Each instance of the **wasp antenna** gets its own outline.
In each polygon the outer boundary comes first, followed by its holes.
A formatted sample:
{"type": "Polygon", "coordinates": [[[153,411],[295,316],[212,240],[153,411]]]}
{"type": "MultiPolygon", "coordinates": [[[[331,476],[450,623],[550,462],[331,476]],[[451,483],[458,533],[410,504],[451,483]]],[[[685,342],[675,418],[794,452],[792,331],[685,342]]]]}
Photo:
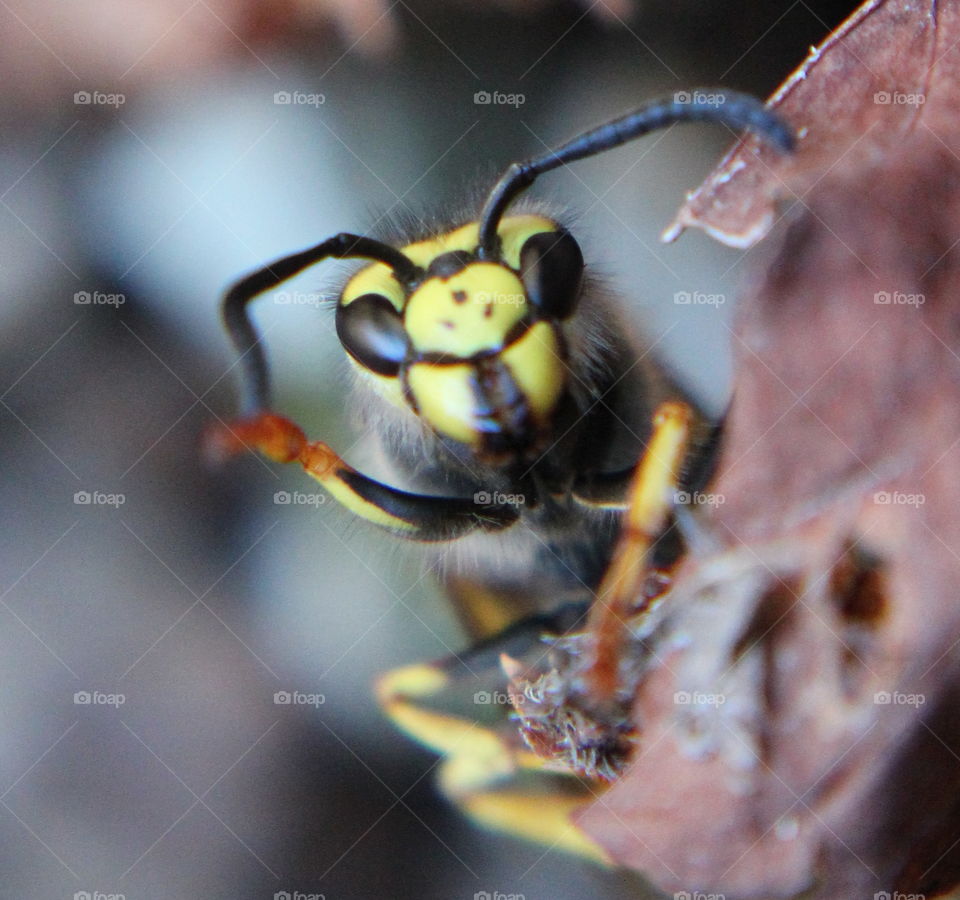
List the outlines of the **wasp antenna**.
{"type": "Polygon", "coordinates": [[[269,406],[269,380],[267,362],[259,336],[249,316],[247,304],[257,296],[299,273],[306,268],[327,258],[365,258],[384,263],[390,267],[398,281],[405,285],[413,284],[421,277],[422,271],[402,252],[391,246],[371,238],[345,233],[341,233],[311,248],[280,259],[252,273],[237,283],[227,292],[222,305],[223,320],[231,340],[240,357],[242,372],[241,407],[243,417],[253,417],[269,406]]]}
{"type": "Polygon", "coordinates": [[[748,129],[767,139],[784,152],[792,152],[795,144],[795,135],[787,123],[755,97],[737,92],[698,90],[676,93],[672,98],[653,101],[634,111],[581,134],[557,148],[537,157],[510,166],[489,194],[480,216],[480,255],[485,258],[494,258],[498,251],[497,227],[502,216],[512,201],[535,181],[538,176],[568,163],[592,156],[673,124],[682,122],[707,121],[723,124],[737,131],[748,129]]]}

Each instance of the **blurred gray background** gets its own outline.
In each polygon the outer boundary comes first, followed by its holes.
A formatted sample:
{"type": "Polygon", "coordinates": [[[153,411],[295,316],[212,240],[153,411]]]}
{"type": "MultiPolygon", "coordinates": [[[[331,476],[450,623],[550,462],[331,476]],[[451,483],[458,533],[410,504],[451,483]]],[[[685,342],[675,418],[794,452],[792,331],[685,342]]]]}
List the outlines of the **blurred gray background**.
{"type": "MultiPolygon", "coordinates": [[[[303,473],[247,457],[215,472],[204,467],[197,448],[203,426],[234,411],[233,359],[218,322],[219,297],[232,280],[263,263],[345,229],[362,233],[391,211],[464,208],[462,198],[508,165],[659,94],[713,83],[768,94],[853,4],[788,2],[532,3],[156,0],[141,3],[8,0],[0,4],[0,286],[0,421],[4,526],[0,536],[0,897],[51,899],[99,893],[126,898],[273,898],[279,891],[338,898],[472,898],[479,892],[535,898],[652,897],[639,880],[475,828],[441,800],[432,783],[435,758],[394,731],[372,702],[371,680],[392,666],[447,655],[465,642],[415,549],[351,521],[332,505],[278,505],[276,491],[314,491],[303,473]],[[275,691],[323,694],[323,705],[277,705],[275,691]],[[475,103],[479,91],[523,95],[522,105],[475,103]],[[302,102],[276,103],[280,91],[302,102]]],[[[543,178],[533,192],[570,210],[590,266],[606,274],[663,355],[715,413],[728,397],[730,318],[745,256],[693,233],[666,247],[658,235],[730,140],[722,130],[687,125],[543,178]],[[721,305],[678,306],[677,291],[723,295],[721,305]]],[[[350,428],[346,372],[327,308],[265,297],[255,307],[274,367],[277,406],[356,464],[372,467],[367,436],[350,428]]],[[[286,290],[335,295],[340,265],[307,272],[286,290]]]]}

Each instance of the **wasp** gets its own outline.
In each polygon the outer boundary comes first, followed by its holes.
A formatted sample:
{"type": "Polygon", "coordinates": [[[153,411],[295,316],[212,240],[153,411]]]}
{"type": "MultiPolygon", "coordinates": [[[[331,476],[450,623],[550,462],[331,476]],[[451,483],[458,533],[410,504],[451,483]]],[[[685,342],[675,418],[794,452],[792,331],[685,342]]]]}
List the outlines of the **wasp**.
{"type": "Polygon", "coordinates": [[[408,666],[382,676],[376,691],[394,723],[444,756],[440,787],[478,820],[601,859],[602,851],[570,826],[568,814],[626,766],[637,738],[629,705],[642,668],[635,643],[636,622],[668,594],[670,571],[684,551],[673,512],[678,489],[695,490],[708,476],[722,426],[708,423],[646,347],[632,345],[618,316],[619,302],[590,271],[571,229],[545,207],[521,197],[540,175],[608,150],[675,123],[705,121],[755,133],[787,152],[794,146],[791,129],[757,99],[739,93],[697,91],[646,104],[534,158],[509,165],[474,215],[417,233],[374,237],[343,233],[265,266],[236,283],[223,299],[223,319],[242,366],[241,412],[237,420],[214,431],[210,446],[222,457],[253,447],[275,461],[297,462],[351,513],[405,539],[423,543],[444,559],[443,580],[475,645],[453,659],[408,666]],[[321,260],[358,258],[369,261],[342,288],[335,309],[337,335],[352,365],[361,421],[377,437],[403,488],[364,475],[271,408],[266,354],[249,312],[249,302],[321,260]]]}

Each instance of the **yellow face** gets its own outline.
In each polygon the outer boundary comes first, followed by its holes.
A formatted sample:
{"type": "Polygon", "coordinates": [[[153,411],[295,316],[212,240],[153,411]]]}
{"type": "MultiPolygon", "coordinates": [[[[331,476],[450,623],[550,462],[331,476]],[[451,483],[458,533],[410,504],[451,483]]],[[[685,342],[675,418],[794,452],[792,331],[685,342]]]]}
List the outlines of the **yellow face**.
{"type": "Polygon", "coordinates": [[[438,354],[462,358],[467,358],[486,351],[497,351],[503,348],[511,329],[525,318],[528,306],[522,282],[511,270],[497,263],[474,262],[447,278],[431,277],[410,295],[405,309],[404,322],[414,351],[420,354],[438,354]]]}
{"type": "Polygon", "coordinates": [[[499,260],[477,258],[478,226],[474,222],[438,237],[404,246],[401,250],[423,273],[413,285],[403,285],[388,265],[377,262],[361,270],[346,284],[338,308],[338,332],[354,364],[373,380],[380,392],[394,403],[412,408],[434,432],[467,446],[485,460],[514,458],[534,449],[544,436],[566,385],[567,367],[559,323],[530,292],[532,238],[549,249],[560,235],[558,224],[535,214],[506,217],[499,224],[500,249],[499,260]]]}

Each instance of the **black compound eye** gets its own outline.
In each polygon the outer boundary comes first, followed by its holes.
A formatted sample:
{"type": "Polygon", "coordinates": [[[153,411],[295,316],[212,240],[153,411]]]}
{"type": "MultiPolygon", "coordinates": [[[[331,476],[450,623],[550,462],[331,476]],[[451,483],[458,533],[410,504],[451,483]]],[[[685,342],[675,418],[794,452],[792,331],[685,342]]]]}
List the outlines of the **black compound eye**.
{"type": "Polygon", "coordinates": [[[576,241],[566,230],[561,229],[555,232],[545,232],[534,235],[524,242],[520,255],[520,270],[528,300],[542,315],[556,319],[566,319],[574,312],[580,293],[584,264],[583,255],[576,241]]]}
{"type": "Polygon", "coordinates": [[[345,305],[338,305],[336,313],[336,328],[339,339],[347,352],[362,365],[379,375],[396,376],[408,350],[408,340],[400,314],[386,296],[370,292],[345,305]]]}

